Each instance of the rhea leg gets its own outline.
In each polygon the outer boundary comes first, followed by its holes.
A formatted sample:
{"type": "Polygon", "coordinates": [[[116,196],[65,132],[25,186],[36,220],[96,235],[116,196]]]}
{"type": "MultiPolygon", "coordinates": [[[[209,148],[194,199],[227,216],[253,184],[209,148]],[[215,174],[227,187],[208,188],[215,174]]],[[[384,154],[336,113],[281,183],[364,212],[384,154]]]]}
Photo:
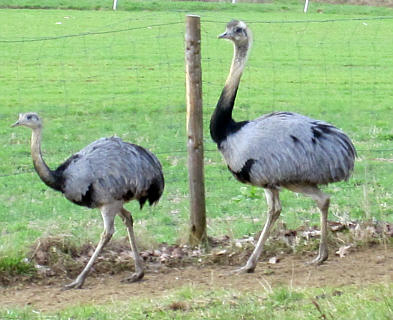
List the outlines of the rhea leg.
{"type": "Polygon", "coordinates": [[[99,242],[94,252],[89,261],[83,270],[73,282],[65,286],[65,289],[80,288],[82,287],[87,276],[92,266],[104,247],[110,240],[114,232],[114,219],[116,215],[117,211],[112,208],[108,206],[101,207],[101,213],[103,218],[104,226],[104,230],[102,234],[99,242]]]}
{"type": "Polygon", "coordinates": [[[122,208],[120,212],[121,213],[121,217],[127,228],[130,243],[134,258],[135,268],[135,273],[131,275],[132,276],[123,280],[129,282],[134,282],[140,280],[144,277],[144,271],[143,262],[139,254],[137,249],[135,237],[133,229],[133,220],[132,216],[130,212],[123,208],[122,208]]]}
{"type": "Polygon", "coordinates": [[[303,194],[312,198],[316,203],[318,207],[321,212],[320,222],[321,226],[321,237],[319,249],[318,256],[309,263],[316,264],[320,264],[328,259],[328,252],[327,235],[328,231],[327,224],[328,210],[330,202],[330,196],[324,193],[316,186],[308,186],[294,185],[292,186],[288,186],[287,188],[292,191],[303,194]]]}
{"type": "Polygon", "coordinates": [[[268,214],[266,222],[253,252],[249,258],[245,266],[237,271],[250,273],[254,272],[258,260],[263,250],[263,247],[269,235],[271,229],[274,224],[278,218],[281,212],[281,205],[279,197],[279,190],[275,189],[265,189],[265,193],[267,201],[268,207],[268,214]]]}

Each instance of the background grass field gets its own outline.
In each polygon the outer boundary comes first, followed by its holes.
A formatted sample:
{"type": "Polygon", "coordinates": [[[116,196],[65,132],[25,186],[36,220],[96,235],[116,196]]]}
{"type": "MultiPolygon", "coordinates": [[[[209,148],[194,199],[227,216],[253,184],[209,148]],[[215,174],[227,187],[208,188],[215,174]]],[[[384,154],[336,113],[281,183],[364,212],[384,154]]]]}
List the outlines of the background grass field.
{"type": "MultiPolygon", "coordinates": [[[[163,163],[167,189],[161,202],[156,208],[139,211],[136,204],[129,205],[135,216],[139,238],[171,243],[186,235],[188,222],[188,189],[185,146],[184,23],[186,11],[171,10],[169,2],[167,11],[155,11],[1,10],[0,16],[4,26],[1,31],[1,144],[4,150],[1,154],[0,215],[2,227],[0,252],[2,256],[23,256],[38,237],[60,234],[74,238],[78,243],[96,240],[101,230],[101,219],[98,212],[75,206],[44,185],[33,170],[29,153],[29,130],[8,128],[20,112],[32,110],[39,112],[45,120],[43,144],[44,157],[53,169],[70,155],[99,137],[115,135],[144,146],[155,152],[163,163]]],[[[393,19],[376,19],[364,9],[363,16],[340,13],[324,14],[312,12],[306,15],[276,5],[274,10],[263,11],[265,5],[239,5],[240,13],[229,5],[221,4],[224,10],[204,11],[204,4],[194,5],[194,12],[202,16],[202,40],[207,206],[210,235],[227,234],[237,237],[259,230],[266,208],[261,190],[239,184],[229,174],[208,133],[208,123],[228,70],[232,53],[231,44],[216,39],[216,35],[224,30],[226,22],[234,17],[246,20],[254,32],[255,44],[241,84],[234,115],[236,119],[249,119],[274,110],[290,110],[328,121],[343,129],[353,140],[359,153],[354,176],[350,181],[329,186],[326,191],[333,194],[330,218],[392,220],[392,151],[393,44],[391,36],[393,19]]],[[[318,214],[310,200],[283,191],[283,220],[291,226],[318,221],[318,214]]],[[[176,3],[175,8],[187,8],[188,3],[176,3]]],[[[124,227],[118,227],[118,236],[124,236],[124,227]]],[[[378,8],[378,14],[392,12],[385,9],[378,8]]]]}
{"type": "MultiPolygon", "coordinates": [[[[302,13],[302,2],[284,1],[262,4],[236,4],[157,1],[119,1],[119,10],[113,13],[110,1],[37,1],[0,1],[0,111],[0,267],[0,271],[19,264],[39,237],[58,236],[67,237],[79,244],[97,241],[102,230],[100,213],[76,206],[44,185],[32,168],[29,146],[30,130],[8,128],[17,118],[18,112],[33,111],[40,113],[44,120],[43,154],[50,167],[54,168],[72,154],[99,137],[115,135],[148,148],[156,154],[163,164],[166,181],[165,193],[158,206],[140,211],[134,202],[127,205],[134,214],[137,236],[142,246],[149,247],[161,242],[175,243],[187,238],[188,216],[188,186],[186,162],[184,56],[184,20],[187,13],[199,14],[201,18],[206,172],[206,192],[209,235],[228,235],[238,237],[259,231],[266,215],[266,206],[262,190],[238,184],[231,176],[210,138],[208,124],[228,71],[232,54],[232,45],[215,37],[225,29],[225,24],[233,18],[247,21],[254,34],[255,42],[239,90],[234,116],[238,120],[254,118],[274,110],[287,110],[301,113],[330,122],[343,129],[353,140],[359,155],[353,177],[349,181],[328,186],[325,190],[333,195],[329,219],[382,220],[393,222],[392,168],[393,150],[393,40],[391,33],[393,26],[392,9],[379,7],[337,6],[312,2],[308,15],[302,13]],[[30,8],[46,8],[46,10],[8,9],[19,6],[30,8]]],[[[281,219],[291,227],[319,222],[319,214],[312,201],[285,191],[282,195],[283,212],[281,219]]],[[[116,237],[124,237],[126,232],[118,220],[116,237]]]]}

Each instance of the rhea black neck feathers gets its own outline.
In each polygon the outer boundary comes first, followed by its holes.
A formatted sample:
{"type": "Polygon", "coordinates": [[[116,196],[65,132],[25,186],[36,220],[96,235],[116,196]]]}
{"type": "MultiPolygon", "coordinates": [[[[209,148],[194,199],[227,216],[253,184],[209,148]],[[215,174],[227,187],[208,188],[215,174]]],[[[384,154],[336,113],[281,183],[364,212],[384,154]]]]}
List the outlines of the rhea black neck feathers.
{"type": "Polygon", "coordinates": [[[232,117],[232,112],[237,92],[237,88],[231,91],[225,86],[222,92],[218,102],[215,110],[212,116],[210,124],[210,133],[213,140],[219,146],[227,137],[229,135],[239,130],[247,122],[236,122],[232,117]]]}
{"type": "Polygon", "coordinates": [[[238,45],[234,42],[234,53],[230,70],[224,87],[222,91],[214,112],[211,118],[210,125],[210,131],[212,139],[220,147],[221,142],[225,140],[229,135],[236,132],[249,121],[236,122],[232,117],[232,113],[239,85],[241,77],[248,55],[248,51],[251,43],[238,45]]]}

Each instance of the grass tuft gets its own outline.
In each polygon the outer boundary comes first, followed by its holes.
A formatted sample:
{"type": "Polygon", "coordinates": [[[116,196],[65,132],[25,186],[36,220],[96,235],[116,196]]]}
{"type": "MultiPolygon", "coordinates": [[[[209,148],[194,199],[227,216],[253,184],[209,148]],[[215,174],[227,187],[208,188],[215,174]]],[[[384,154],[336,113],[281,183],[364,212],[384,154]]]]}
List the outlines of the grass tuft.
{"type": "Polygon", "coordinates": [[[22,276],[32,277],[36,274],[36,270],[33,264],[22,257],[9,257],[7,256],[0,259],[0,284],[6,285],[14,281],[22,276]]]}

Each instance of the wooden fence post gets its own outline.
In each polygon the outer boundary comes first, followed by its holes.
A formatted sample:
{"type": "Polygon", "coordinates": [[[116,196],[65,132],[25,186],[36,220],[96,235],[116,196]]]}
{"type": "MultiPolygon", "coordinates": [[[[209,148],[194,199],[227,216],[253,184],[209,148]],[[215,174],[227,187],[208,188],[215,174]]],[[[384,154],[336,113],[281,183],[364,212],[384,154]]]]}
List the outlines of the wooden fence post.
{"type": "Polygon", "coordinates": [[[192,246],[207,242],[204,177],[203,128],[202,105],[202,85],[201,52],[200,16],[188,15],[186,18],[185,50],[186,70],[186,90],[187,112],[187,139],[188,161],[189,183],[190,205],[190,228],[189,241],[192,246]]]}

